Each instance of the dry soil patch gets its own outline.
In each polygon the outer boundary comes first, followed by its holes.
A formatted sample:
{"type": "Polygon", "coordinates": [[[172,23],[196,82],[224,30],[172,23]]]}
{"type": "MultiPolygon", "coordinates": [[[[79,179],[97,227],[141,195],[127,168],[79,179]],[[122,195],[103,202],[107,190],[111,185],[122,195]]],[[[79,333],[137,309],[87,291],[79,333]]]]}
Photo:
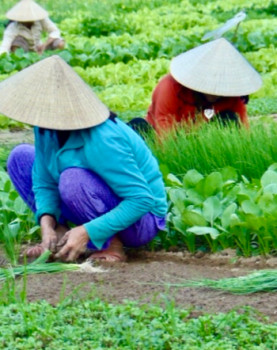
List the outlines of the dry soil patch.
{"type": "Polygon", "coordinates": [[[87,274],[76,272],[64,274],[34,275],[28,277],[28,299],[32,301],[45,299],[54,305],[59,301],[63,290],[66,296],[82,284],[78,292],[73,292],[72,296],[79,294],[83,295],[91,292],[91,297],[96,296],[111,302],[121,302],[125,299],[143,302],[150,302],[156,300],[175,300],[176,304],[184,308],[191,308],[194,316],[207,312],[225,312],[235,308],[248,305],[269,316],[271,320],[277,321],[277,292],[267,293],[258,293],[247,295],[233,295],[229,293],[202,288],[198,289],[192,288],[176,288],[158,284],[162,282],[179,282],[183,279],[194,279],[209,278],[216,279],[244,275],[257,269],[266,268],[277,268],[277,258],[263,259],[258,258],[252,259],[239,259],[234,262],[229,254],[225,255],[220,254],[211,256],[197,257],[180,253],[153,253],[141,251],[130,255],[128,263],[120,263],[113,265],[102,264],[106,272],[99,274],[87,274]]]}

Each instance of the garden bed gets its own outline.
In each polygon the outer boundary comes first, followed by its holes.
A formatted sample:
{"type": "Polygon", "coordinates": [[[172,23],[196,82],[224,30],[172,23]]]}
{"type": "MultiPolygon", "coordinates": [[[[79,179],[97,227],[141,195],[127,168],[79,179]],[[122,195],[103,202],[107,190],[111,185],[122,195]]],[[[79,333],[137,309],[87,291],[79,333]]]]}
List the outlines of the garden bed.
{"type": "MultiPolygon", "coordinates": [[[[107,272],[100,274],[85,274],[78,272],[27,276],[27,297],[29,301],[38,301],[44,299],[54,305],[61,300],[63,293],[67,295],[71,293],[74,298],[92,292],[92,297],[97,296],[114,303],[121,302],[125,299],[134,300],[141,302],[157,300],[175,300],[178,305],[184,308],[191,308],[193,317],[208,312],[226,312],[234,308],[247,305],[255,308],[275,322],[277,318],[277,313],[274,305],[277,305],[277,293],[257,293],[250,295],[236,295],[204,288],[197,289],[193,288],[169,288],[159,283],[166,282],[179,282],[183,279],[197,279],[206,278],[219,279],[244,275],[256,269],[264,269],[277,268],[277,258],[257,256],[246,258],[236,256],[235,251],[229,250],[213,254],[205,254],[200,251],[195,254],[180,252],[152,252],[140,250],[128,252],[129,259],[127,263],[120,263],[113,266],[102,264],[107,272]]],[[[0,142],[10,148],[12,144],[24,142],[33,142],[32,130],[22,130],[17,132],[1,131],[0,136],[0,142]]],[[[1,256],[0,264],[4,265],[6,261],[1,256]]],[[[17,283],[21,285],[20,278],[17,283]]]]}
{"type": "MultiPolygon", "coordinates": [[[[67,44],[65,50],[57,52],[92,88],[104,103],[126,121],[136,116],[145,116],[151,100],[152,91],[161,77],[168,73],[171,58],[202,43],[203,35],[219,27],[241,10],[246,12],[247,18],[240,26],[224,34],[227,39],[234,41],[236,46],[262,76],[264,86],[249,99],[248,113],[251,117],[251,133],[240,128],[238,133],[222,131],[217,136],[213,130],[189,135],[178,133],[179,138],[161,148],[159,143],[149,143],[158,160],[170,193],[169,224],[168,231],[160,236],[148,249],[165,248],[172,252],[153,252],[142,250],[127,250],[128,262],[113,265],[101,264],[105,272],[92,274],[76,272],[32,275],[0,282],[0,349],[77,349],[81,338],[83,349],[214,349],[273,349],[276,341],[277,313],[277,291],[242,295],[236,295],[207,288],[169,287],[165,283],[179,283],[185,280],[214,279],[243,276],[256,270],[277,268],[277,175],[276,128],[277,107],[276,42],[276,5],[273,0],[231,1],[223,3],[217,0],[169,0],[142,0],[64,1],[56,2],[45,0],[43,5],[61,30],[67,44]],[[193,192],[181,182],[187,172],[194,169],[202,174],[196,175],[218,180],[222,176],[222,185],[219,189],[206,186],[203,195],[200,184],[193,192]],[[217,172],[229,165],[236,170],[235,176],[226,179],[217,172]],[[227,209],[223,200],[232,186],[240,189],[231,198],[227,209]],[[269,322],[246,308],[252,307],[269,317],[269,322]],[[185,201],[184,190],[194,202],[185,201]],[[235,308],[238,312],[224,313],[235,308]],[[180,207],[179,198],[186,204],[180,207]]],[[[39,228],[35,227],[33,215],[18,196],[5,171],[7,157],[12,147],[23,142],[33,143],[32,129],[22,130],[22,124],[0,115],[0,190],[2,237],[1,244],[6,244],[6,258],[0,252],[0,266],[17,266],[19,253],[27,242],[34,245],[39,239],[39,228]]],[[[0,57],[0,81],[54,53],[25,53],[19,49],[15,53],[0,57]]],[[[1,5],[1,37],[5,27],[5,13],[15,2],[8,0],[1,5]]],[[[187,175],[185,185],[190,182],[187,175]]]]}
{"type": "Polygon", "coordinates": [[[206,278],[219,279],[227,277],[234,277],[246,274],[256,269],[271,268],[277,268],[277,258],[263,258],[259,257],[249,258],[235,258],[232,251],[225,251],[220,254],[204,255],[205,256],[168,252],[170,253],[161,252],[133,251],[128,253],[129,259],[128,263],[119,263],[115,265],[101,264],[106,272],[97,274],[86,274],[78,272],[27,276],[27,300],[32,301],[45,300],[55,305],[66,295],[72,294],[73,299],[91,293],[91,299],[98,297],[113,303],[121,302],[127,299],[142,302],[151,302],[175,300],[177,305],[187,309],[192,309],[191,315],[196,317],[204,313],[225,312],[243,306],[250,306],[270,317],[270,321],[277,321],[277,312],[274,306],[277,305],[277,293],[258,293],[247,295],[234,295],[224,292],[216,291],[205,288],[169,288],[160,283],[165,282],[180,282],[185,279],[197,279],[206,278]]]}

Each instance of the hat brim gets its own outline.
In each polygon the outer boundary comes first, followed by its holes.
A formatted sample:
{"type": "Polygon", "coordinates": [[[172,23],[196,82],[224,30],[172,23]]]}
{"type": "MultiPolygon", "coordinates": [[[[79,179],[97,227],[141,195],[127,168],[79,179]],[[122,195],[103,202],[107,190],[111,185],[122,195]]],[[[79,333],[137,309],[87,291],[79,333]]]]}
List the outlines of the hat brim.
{"type": "Polygon", "coordinates": [[[18,121],[32,125],[50,129],[63,130],[74,130],[88,128],[102,123],[109,117],[110,113],[109,109],[103,104],[92,90],[77,74],[69,65],[58,56],[51,56],[25,69],[0,83],[0,113],[18,121]]]}
{"type": "Polygon", "coordinates": [[[217,96],[239,96],[251,94],[259,89],[262,84],[262,80],[260,76],[250,64],[227,40],[221,38],[200,46],[181,54],[173,59],[170,66],[170,72],[174,79],[184,86],[196,91],[217,96]]]}
{"type": "Polygon", "coordinates": [[[22,0],[18,3],[6,13],[6,17],[9,19],[13,21],[20,22],[32,22],[42,20],[48,17],[48,12],[32,0],[22,0]]]}

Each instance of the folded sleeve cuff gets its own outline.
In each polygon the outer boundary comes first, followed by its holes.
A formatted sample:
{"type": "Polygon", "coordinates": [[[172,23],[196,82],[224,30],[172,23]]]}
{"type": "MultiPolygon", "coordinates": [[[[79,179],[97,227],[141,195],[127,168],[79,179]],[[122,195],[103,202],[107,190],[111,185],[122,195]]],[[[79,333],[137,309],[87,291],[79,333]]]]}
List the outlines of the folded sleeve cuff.
{"type": "Polygon", "coordinates": [[[61,213],[59,209],[57,210],[56,211],[50,208],[43,208],[45,209],[36,211],[35,216],[35,218],[36,224],[40,225],[40,220],[41,216],[46,214],[54,217],[57,223],[58,222],[59,222],[60,217],[61,213]]]}

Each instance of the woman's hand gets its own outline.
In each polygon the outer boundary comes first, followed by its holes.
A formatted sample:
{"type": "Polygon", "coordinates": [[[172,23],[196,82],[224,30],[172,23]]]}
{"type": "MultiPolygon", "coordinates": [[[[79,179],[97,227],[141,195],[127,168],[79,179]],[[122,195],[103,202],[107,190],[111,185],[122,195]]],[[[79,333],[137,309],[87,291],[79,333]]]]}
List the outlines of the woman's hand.
{"type": "MultiPolygon", "coordinates": [[[[37,257],[41,255],[44,251],[49,250],[53,253],[57,252],[56,251],[56,245],[58,241],[58,236],[56,230],[50,227],[41,227],[42,241],[40,244],[36,244],[35,246],[29,247],[26,251],[26,255],[29,257],[37,257]]],[[[65,229],[64,227],[64,231],[65,233],[65,229]]]]}
{"type": "Polygon", "coordinates": [[[42,241],[40,245],[46,250],[48,249],[49,250],[52,252],[56,252],[56,245],[58,241],[58,238],[56,232],[53,228],[49,228],[49,227],[45,229],[41,229],[42,237],[42,241]]]}
{"type": "Polygon", "coordinates": [[[87,244],[89,240],[89,237],[86,230],[83,226],[78,226],[68,231],[67,232],[64,236],[57,244],[57,248],[59,249],[60,248],[59,252],[54,256],[65,261],[74,261],[78,258],[80,254],[84,253],[86,250],[87,244]]]}
{"type": "Polygon", "coordinates": [[[40,219],[42,241],[41,245],[45,250],[48,249],[53,252],[57,251],[56,250],[56,245],[58,241],[58,238],[56,230],[56,222],[55,218],[50,215],[45,214],[40,219]]]}

